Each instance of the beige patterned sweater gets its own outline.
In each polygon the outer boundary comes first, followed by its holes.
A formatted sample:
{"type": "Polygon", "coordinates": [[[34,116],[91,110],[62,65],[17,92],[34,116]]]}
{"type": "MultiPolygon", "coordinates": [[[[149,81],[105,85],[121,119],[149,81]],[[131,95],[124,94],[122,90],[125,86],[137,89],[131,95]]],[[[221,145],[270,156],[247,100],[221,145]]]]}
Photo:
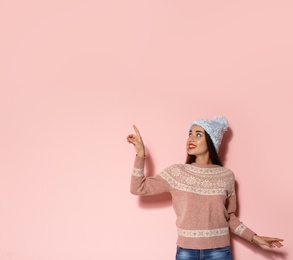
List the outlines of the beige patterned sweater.
{"type": "Polygon", "coordinates": [[[207,165],[200,167],[193,164],[175,164],[165,169],[160,173],[153,177],[144,177],[144,158],[136,157],[131,179],[131,193],[137,195],[152,195],[167,192],[171,192],[173,207],[177,217],[176,221],[178,237],[177,244],[179,247],[193,249],[206,249],[224,247],[230,245],[230,231],[250,241],[255,233],[244,225],[235,215],[236,205],[236,197],[234,187],[235,180],[233,172],[226,168],[215,165],[207,165]]]}

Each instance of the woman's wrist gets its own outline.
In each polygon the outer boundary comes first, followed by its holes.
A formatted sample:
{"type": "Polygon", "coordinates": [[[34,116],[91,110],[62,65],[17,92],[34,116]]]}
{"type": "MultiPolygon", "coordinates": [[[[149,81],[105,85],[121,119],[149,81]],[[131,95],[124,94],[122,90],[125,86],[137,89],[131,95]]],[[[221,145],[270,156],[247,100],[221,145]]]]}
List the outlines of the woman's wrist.
{"type": "Polygon", "coordinates": [[[256,235],[257,234],[254,234],[251,240],[252,243],[254,243],[254,239],[256,235]]]}
{"type": "Polygon", "coordinates": [[[145,153],[137,153],[136,156],[141,158],[145,158],[145,153]]]}

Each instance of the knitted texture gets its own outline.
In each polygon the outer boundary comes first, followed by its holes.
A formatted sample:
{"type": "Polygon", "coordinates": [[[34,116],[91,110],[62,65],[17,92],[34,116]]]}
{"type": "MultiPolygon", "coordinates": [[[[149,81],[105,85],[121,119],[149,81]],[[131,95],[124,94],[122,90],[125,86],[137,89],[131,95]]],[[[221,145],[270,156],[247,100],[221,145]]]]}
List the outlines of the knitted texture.
{"type": "Polygon", "coordinates": [[[211,164],[203,165],[199,167],[193,164],[174,164],[164,169],[159,174],[148,177],[144,176],[145,158],[136,156],[132,173],[130,189],[132,194],[144,196],[169,192],[172,197],[172,203],[176,216],[176,224],[178,236],[177,243],[178,247],[193,249],[205,249],[225,247],[230,245],[230,231],[243,238],[250,241],[255,233],[242,223],[235,215],[237,204],[235,189],[235,178],[234,174],[230,169],[211,164]]]}
{"type": "Polygon", "coordinates": [[[226,118],[222,116],[216,116],[212,119],[200,119],[196,120],[191,123],[190,128],[194,125],[198,125],[202,127],[209,135],[217,151],[218,152],[222,139],[224,133],[228,128],[228,122],[226,118]]]}

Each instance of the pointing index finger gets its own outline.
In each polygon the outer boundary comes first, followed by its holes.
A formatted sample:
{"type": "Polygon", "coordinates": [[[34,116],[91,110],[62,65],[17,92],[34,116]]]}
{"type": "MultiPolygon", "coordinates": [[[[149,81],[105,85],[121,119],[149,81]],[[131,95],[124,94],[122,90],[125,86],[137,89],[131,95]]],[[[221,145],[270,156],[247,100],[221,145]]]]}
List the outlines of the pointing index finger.
{"type": "Polygon", "coordinates": [[[138,137],[139,136],[140,138],[140,134],[139,131],[135,125],[133,125],[133,127],[138,137]]]}

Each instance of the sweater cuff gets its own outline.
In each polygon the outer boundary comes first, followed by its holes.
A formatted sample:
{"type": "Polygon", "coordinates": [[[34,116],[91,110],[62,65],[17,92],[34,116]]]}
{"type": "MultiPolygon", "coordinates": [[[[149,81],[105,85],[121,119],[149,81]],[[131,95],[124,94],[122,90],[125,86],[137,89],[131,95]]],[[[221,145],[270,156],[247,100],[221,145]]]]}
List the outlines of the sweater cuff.
{"type": "Polygon", "coordinates": [[[145,168],[144,167],[145,159],[145,157],[140,157],[136,156],[135,159],[134,164],[134,168],[141,169],[145,168]]]}
{"type": "Polygon", "coordinates": [[[257,234],[248,228],[247,228],[243,231],[243,235],[242,233],[243,238],[244,238],[250,242],[254,242],[252,240],[254,235],[255,235],[257,234]]]}

